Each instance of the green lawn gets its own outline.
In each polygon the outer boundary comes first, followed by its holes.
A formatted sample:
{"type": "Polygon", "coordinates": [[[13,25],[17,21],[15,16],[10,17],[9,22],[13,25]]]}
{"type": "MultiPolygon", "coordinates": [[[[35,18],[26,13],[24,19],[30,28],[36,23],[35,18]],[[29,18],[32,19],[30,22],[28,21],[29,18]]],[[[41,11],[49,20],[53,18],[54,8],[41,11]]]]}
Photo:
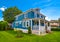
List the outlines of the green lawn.
{"type": "Polygon", "coordinates": [[[0,42],[60,42],[60,31],[55,31],[50,34],[44,35],[46,36],[40,36],[34,35],[22,34],[25,36],[21,38],[16,38],[16,33],[12,30],[8,30],[10,31],[0,31],[0,42]]]}

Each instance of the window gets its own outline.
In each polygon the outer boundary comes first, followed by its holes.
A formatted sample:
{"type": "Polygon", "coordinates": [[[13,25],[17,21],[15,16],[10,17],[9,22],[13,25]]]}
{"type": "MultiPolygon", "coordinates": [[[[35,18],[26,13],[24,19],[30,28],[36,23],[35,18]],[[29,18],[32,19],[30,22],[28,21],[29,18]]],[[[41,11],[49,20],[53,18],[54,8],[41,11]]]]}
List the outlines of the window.
{"type": "Polygon", "coordinates": [[[22,24],[23,27],[28,27],[29,25],[29,21],[23,21],[22,24]]]}
{"type": "Polygon", "coordinates": [[[29,26],[28,22],[27,21],[27,26],[29,26]]]}
{"type": "Polygon", "coordinates": [[[37,14],[37,17],[39,17],[39,14],[37,14]]]}
{"type": "Polygon", "coordinates": [[[44,19],[44,16],[42,16],[40,17],[44,19]]]}
{"type": "Polygon", "coordinates": [[[24,18],[27,18],[27,14],[24,14],[24,18]]]}
{"type": "Polygon", "coordinates": [[[30,26],[29,25],[29,21],[26,21],[26,27],[30,26]]]}
{"type": "Polygon", "coordinates": [[[44,23],[41,23],[41,26],[44,26],[44,23]]]}
{"type": "Polygon", "coordinates": [[[19,25],[20,24],[23,22],[19,21],[19,25]]]}
{"type": "Polygon", "coordinates": [[[40,17],[43,18],[43,16],[40,17]]]}

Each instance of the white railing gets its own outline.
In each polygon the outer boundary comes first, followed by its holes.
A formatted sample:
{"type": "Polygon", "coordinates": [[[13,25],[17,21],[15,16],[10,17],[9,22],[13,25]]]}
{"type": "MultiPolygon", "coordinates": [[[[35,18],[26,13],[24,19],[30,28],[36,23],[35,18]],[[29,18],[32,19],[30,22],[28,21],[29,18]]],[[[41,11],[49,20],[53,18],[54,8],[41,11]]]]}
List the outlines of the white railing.
{"type": "Polygon", "coordinates": [[[33,28],[33,30],[39,30],[39,26],[38,25],[34,25],[33,28]]]}
{"type": "Polygon", "coordinates": [[[40,33],[43,34],[44,34],[46,30],[45,31],[45,26],[40,26],[40,33]]]}

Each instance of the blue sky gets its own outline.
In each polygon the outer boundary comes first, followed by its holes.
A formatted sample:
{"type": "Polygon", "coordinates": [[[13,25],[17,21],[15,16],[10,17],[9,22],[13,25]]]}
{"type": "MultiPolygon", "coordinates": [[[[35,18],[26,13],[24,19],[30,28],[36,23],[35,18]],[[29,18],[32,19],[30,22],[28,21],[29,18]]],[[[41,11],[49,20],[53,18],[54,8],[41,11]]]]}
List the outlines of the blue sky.
{"type": "Polygon", "coordinates": [[[52,20],[57,19],[60,17],[60,0],[0,0],[0,20],[4,20],[3,19],[2,15],[3,17],[2,12],[3,11],[7,8],[15,6],[17,7],[24,12],[25,11],[31,8],[37,8],[37,7],[41,9],[41,13],[42,13],[46,16],[48,17],[45,19],[49,20],[54,19],[52,20]]]}

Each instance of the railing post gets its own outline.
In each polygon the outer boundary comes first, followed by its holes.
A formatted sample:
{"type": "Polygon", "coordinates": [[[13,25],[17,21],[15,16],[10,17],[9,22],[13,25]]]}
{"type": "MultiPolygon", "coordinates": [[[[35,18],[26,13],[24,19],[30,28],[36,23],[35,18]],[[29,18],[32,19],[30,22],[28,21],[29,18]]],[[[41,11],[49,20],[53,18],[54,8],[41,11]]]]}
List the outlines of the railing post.
{"type": "Polygon", "coordinates": [[[40,18],[39,20],[39,36],[40,34],[40,18]]]}

